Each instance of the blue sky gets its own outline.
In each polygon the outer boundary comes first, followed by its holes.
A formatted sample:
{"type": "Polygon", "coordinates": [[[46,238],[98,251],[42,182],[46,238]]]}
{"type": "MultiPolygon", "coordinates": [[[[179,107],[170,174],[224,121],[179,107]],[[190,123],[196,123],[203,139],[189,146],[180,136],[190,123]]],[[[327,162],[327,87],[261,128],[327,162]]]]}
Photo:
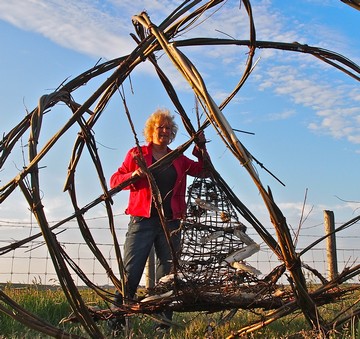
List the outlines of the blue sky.
{"type": "MultiPolygon", "coordinates": [[[[356,215],[360,206],[360,182],[359,178],[360,156],[360,91],[359,82],[313,57],[304,54],[266,49],[257,49],[255,59],[260,59],[246,84],[223,112],[234,128],[248,131],[255,134],[237,134],[240,140],[256,158],[284,183],[285,188],[258,166],[258,171],[263,184],[271,188],[275,199],[290,224],[295,230],[299,223],[305,195],[307,191],[305,213],[308,217],[303,226],[302,246],[310,242],[306,236],[323,234],[323,210],[333,210],[337,223],[345,222],[356,215]]],[[[74,78],[97,63],[130,53],[136,45],[130,35],[134,31],[130,17],[146,10],[154,24],[159,24],[181,1],[148,1],[26,0],[12,2],[0,0],[0,37],[2,49],[0,55],[1,133],[8,133],[26,114],[34,109],[40,96],[53,92],[64,80],[74,78]]],[[[339,1],[321,0],[261,0],[252,2],[258,40],[302,43],[332,50],[360,64],[360,12],[339,1]]],[[[214,100],[219,104],[232,89],[240,78],[246,62],[247,47],[193,47],[182,49],[199,70],[214,100]]],[[[41,180],[48,220],[58,220],[71,213],[67,194],[62,192],[72,148],[78,129],[72,128],[41,163],[45,166],[41,180]]],[[[127,150],[135,144],[119,96],[115,96],[94,130],[105,172],[108,177],[118,168],[127,150]]],[[[215,166],[241,199],[268,229],[272,228],[266,210],[254,185],[245,171],[226,148],[211,126],[206,131],[209,152],[215,166]]],[[[158,107],[167,107],[174,110],[151,66],[144,62],[133,72],[131,86],[128,80],[124,85],[128,107],[133,115],[139,139],[143,141],[141,131],[146,117],[158,107]]],[[[248,39],[248,23],[244,8],[239,6],[239,1],[227,1],[223,7],[200,25],[185,33],[183,37],[232,37],[239,39],[248,39]]],[[[94,170],[85,155],[77,171],[78,193],[80,205],[85,205],[101,193],[94,170]]],[[[158,52],[159,62],[172,81],[186,110],[194,118],[194,97],[190,89],[164,55],[158,52]]],[[[30,219],[26,203],[18,191],[0,207],[0,220],[25,221],[30,219]]],[[[66,108],[59,106],[46,116],[41,140],[44,144],[66,121],[70,115],[66,108]]],[[[0,173],[1,185],[16,176],[24,163],[21,145],[18,145],[0,173]]],[[[109,74],[90,82],[72,95],[80,103],[88,98],[106,78],[109,74]]],[[[123,216],[128,194],[122,191],[114,199],[114,212],[120,215],[119,222],[126,228],[126,220],[123,216]]],[[[23,237],[20,231],[6,228],[6,238],[15,239],[23,237]]],[[[187,139],[186,133],[182,125],[173,148],[187,139]]],[[[100,217],[106,212],[100,209],[90,215],[100,217]]],[[[353,229],[348,234],[358,234],[353,229]]]]}

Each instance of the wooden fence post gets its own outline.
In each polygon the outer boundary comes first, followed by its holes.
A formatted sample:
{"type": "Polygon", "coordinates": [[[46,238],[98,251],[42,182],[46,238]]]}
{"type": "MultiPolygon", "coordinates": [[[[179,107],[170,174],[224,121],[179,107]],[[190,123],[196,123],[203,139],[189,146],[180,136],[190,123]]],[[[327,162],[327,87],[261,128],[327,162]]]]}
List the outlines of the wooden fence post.
{"type": "Polygon", "coordinates": [[[337,257],[336,246],[336,237],[334,233],[332,233],[335,230],[335,222],[334,215],[333,211],[324,210],[324,218],[325,234],[328,235],[331,233],[333,234],[327,237],[327,260],[330,280],[331,280],[335,279],[338,275],[337,257]]]}
{"type": "Polygon", "coordinates": [[[153,288],[155,285],[155,253],[154,248],[153,246],[148,257],[145,269],[145,287],[148,288],[153,288]]]}

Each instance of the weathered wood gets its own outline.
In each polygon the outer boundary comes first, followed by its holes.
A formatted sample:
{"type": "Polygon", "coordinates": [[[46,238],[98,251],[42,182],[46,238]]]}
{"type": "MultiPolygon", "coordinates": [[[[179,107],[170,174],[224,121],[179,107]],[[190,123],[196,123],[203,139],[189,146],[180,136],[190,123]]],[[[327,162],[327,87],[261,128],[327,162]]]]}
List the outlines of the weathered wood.
{"type": "Polygon", "coordinates": [[[336,239],[335,230],[335,219],[333,211],[325,210],[324,213],[324,221],[325,233],[327,237],[327,259],[329,275],[329,279],[332,280],[336,278],[338,274],[337,255],[336,239]]]}
{"type": "MultiPolygon", "coordinates": [[[[235,195],[212,166],[211,171],[236,209],[255,230],[282,263],[281,268],[270,274],[262,280],[244,273],[236,281],[224,286],[215,284],[207,279],[183,282],[176,279],[174,283],[174,294],[150,304],[125,304],[117,313],[152,313],[171,308],[178,311],[206,310],[211,311],[233,308],[262,308],[275,310],[261,316],[258,323],[241,328],[234,336],[254,331],[300,308],[309,323],[324,333],[336,323],[337,319],[327,325],[323,320],[318,306],[342,296],[346,290],[335,289],[329,294],[329,290],[359,274],[359,267],[347,268],[339,275],[335,266],[336,260],[332,254],[332,266],[329,283],[323,278],[321,288],[314,292],[309,291],[302,269],[314,270],[302,264],[301,257],[314,243],[300,253],[296,252],[295,244],[285,218],[275,201],[269,188],[264,187],[259,177],[255,159],[241,142],[222,111],[240,90],[251,74],[254,64],[253,60],[257,49],[268,48],[312,55],[356,80],[360,81],[360,67],[349,59],[331,51],[303,44],[265,41],[257,41],[250,0],[241,0],[249,17],[249,40],[203,38],[181,39],[183,31],[198,23],[198,19],[209,9],[220,10],[225,0],[210,0],[200,5],[200,0],[183,2],[157,27],[145,12],[133,17],[133,21],[137,37],[133,36],[138,45],[131,54],[97,65],[74,79],[61,85],[53,93],[41,97],[37,108],[32,111],[0,141],[0,169],[4,165],[10,153],[28,131],[29,151],[28,162],[10,181],[0,188],[0,203],[5,201],[18,186],[38,223],[41,233],[0,248],[0,255],[8,253],[38,237],[43,237],[48,248],[61,285],[76,317],[91,337],[96,338],[103,337],[91,318],[95,312],[86,308],[73,282],[67,264],[91,288],[107,302],[111,302],[110,296],[92,283],[61,247],[52,230],[72,219],[76,220],[85,242],[119,291],[126,291],[126,278],[115,228],[112,207],[112,196],[137,179],[130,179],[112,190],[108,189],[92,129],[105,110],[114,94],[118,93],[125,80],[138,65],[145,61],[151,62],[170,98],[179,112],[186,130],[190,135],[189,140],[152,166],[144,169],[152,186],[157,207],[161,210],[161,201],[158,197],[156,185],[151,174],[152,170],[166,165],[185,151],[205,128],[212,126],[226,146],[239,161],[240,169],[245,169],[259,190],[276,234],[276,238],[267,230],[235,195]],[[188,46],[244,46],[248,48],[248,56],[245,69],[236,86],[221,104],[217,105],[207,89],[204,81],[194,65],[180,48],[188,46]],[[74,212],[50,228],[41,196],[40,178],[41,172],[39,164],[61,137],[75,126],[79,127],[69,164],[64,190],[68,191],[74,212]],[[195,129],[177,95],[176,90],[157,63],[155,51],[160,51],[171,60],[178,72],[191,86],[207,118],[199,128],[195,129]],[[108,225],[113,238],[120,279],[116,277],[94,240],[83,214],[99,204],[104,204],[108,215],[108,225]],[[75,171],[86,146],[98,175],[102,192],[98,198],[84,206],[77,206],[75,171]],[[71,117],[40,149],[38,143],[45,113],[50,114],[53,107],[62,103],[70,110],[71,117]],[[84,103],[75,103],[72,98],[72,93],[92,79],[109,71],[113,72],[84,103]],[[277,282],[286,271],[291,289],[281,296],[277,295],[277,282]],[[89,109],[97,102],[95,109],[89,109]]],[[[26,325],[49,335],[54,335],[56,329],[44,326],[32,315],[27,313],[5,296],[1,295],[2,301],[11,308],[19,321],[23,320],[26,325]]],[[[350,222],[341,228],[329,231],[331,235],[348,226],[350,222]]],[[[125,110],[131,123],[130,113],[123,97],[125,110]]],[[[154,286],[154,292],[163,292],[161,286],[154,286]]],[[[210,253],[216,255],[216,249],[208,247],[210,253]]],[[[9,310],[2,306],[2,312],[9,314],[9,310]]],[[[113,314],[113,310],[107,310],[106,315],[113,314]]],[[[359,222],[357,216],[350,223],[359,222]]],[[[175,260],[175,270],[180,266],[175,260]]],[[[60,333],[65,338],[67,333],[60,333]]],[[[350,319],[344,316],[343,321],[350,319]]],[[[229,275],[232,279],[237,275],[229,275]]],[[[360,313],[355,309],[354,314],[360,313]]]]}

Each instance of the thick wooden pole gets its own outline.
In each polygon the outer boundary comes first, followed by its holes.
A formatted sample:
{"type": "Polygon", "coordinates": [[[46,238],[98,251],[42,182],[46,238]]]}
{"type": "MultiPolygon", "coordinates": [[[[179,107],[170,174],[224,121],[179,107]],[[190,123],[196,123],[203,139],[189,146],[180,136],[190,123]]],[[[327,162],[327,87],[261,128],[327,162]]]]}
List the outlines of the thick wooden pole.
{"type": "Polygon", "coordinates": [[[338,274],[337,260],[336,241],[335,233],[333,233],[335,229],[334,213],[331,211],[325,210],[324,213],[324,220],[325,234],[328,235],[327,240],[327,259],[329,274],[329,279],[332,280],[336,278],[338,274]]]}
{"type": "Polygon", "coordinates": [[[153,246],[148,257],[145,269],[145,287],[148,288],[153,288],[155,285],[155,255],[154,248],[153,246]]]}

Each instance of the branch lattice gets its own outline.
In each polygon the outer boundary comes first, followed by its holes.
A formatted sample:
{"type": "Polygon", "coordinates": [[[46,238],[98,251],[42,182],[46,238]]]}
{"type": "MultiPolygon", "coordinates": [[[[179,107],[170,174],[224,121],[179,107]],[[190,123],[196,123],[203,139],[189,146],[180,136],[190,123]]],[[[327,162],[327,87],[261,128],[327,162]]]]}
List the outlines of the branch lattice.
{"type": "MultiPolygon", "coordinates": [[[[332,281],[322,280],[322,285],[314,291],[309,291],[303,272],[304,268],[312,270],[302,260],[296,249],[285,218],[273,198],[271,191],[262,185],[256,168],[257,161],[239,140],[222,111],[240,90],[251,74],[256,49],[269,48],[312,55],[359,81],[360,67],[350,60],[334,52],[302,44],[265,41],[257,41],[250,0],[241,0],[249,19],[249,40],[203,38],[181,39],[182,33],[196,24],[210,10],[220,10],[226,1],[210,0],[201,5],[201,0],[183,2],[157,27],[144,12],[132,18],[136,34],[131,35],[138,44],[131,54],[99,64],[70,81],[63,83],[52,94],[41,96],[38,106],[8,133],[4,135],[0,143],[0,169],[4,166],[11,152],[28,133],[28,161],[16,175],[1,187],[0,203],[5,202],[17,189],[21,192],[40,229],[40,233],[0,248],[0,254],[7,253],[41,236],[47,246],[60,284],[77,319],[92,338],[103,338],[102,334],[94,320],[126,313],[155,313],[167,309],[184,312],[191,311],[261,308],[268,311],[258,321],[243,328],[228,337],[230,338],[254,331],[300,308],[311,326],[326,334],[331,329],[348,321],[359,313],[359,307],[330,321],[323,320],[318,306],[340,298],[348,292],[348,288],[340,285],[360,273],[360,265],[348,268],[332,281]],[[109,191],[92,129],[106,110],[107,104],[135,68],[144,61],[151,62],[191,138],[147,170],[149,175],[154,168],[163,166],[188,148],[201,131],[212,126],[257,187],[267,209],[278,239],[275,239],[231,190],[211,164],[211,180],[197,178],[189,188],[188,213],[183,222],[183,240],[181,257],[175,266],[174,275],[156,286],[142,302],[126,304],[116,309],[95,312],[86,306],[71,276],[71,269],[105,301],[111,303],[113,295],[92,282],[59,243],[53,230],[71,220],[75,220],[85,242],[118,290],[122,292],[125,282],[121,253],[115,229],[112,197],[136,179],[131,179],[109,191]],[[248,48],[248,56],[245,69],[234,89],[221,104],[217,105],[211,96],[201,75],[195,66],[180,49],[189,46],[244,46],[248,48]],[[43,172],[39,162],[48,155],[54,146],[74,126],[78,128],[69,164],[64,190],[68,192],[74,212],[50,228],[41,193],[40,179],[43,172]],[[171,61],[178,72],[190,85],[207,119],[196,129],[179,100],[176,89],[158,63],[156,54],[159,50],[171,61]],[[96,243],[83,214],[102,204],[107,212],[109,229],[114,245],[120,276],[115,275],[96,243]],[[98,176],[102,192],[96,199],[83,206],[79,205],[76,192],[77,182],[75,174],[79,161],[87,149],[98,176]],[[259,280],[256,268],[246,265],[245,258],[259,248],[246,234],[245,222],[252,227],[283,264],[259,280]],[[71,115],[66,123],[39,148],[44,118],[60,103],[69,108],[71,115]],[[75,102],[72,94],[94,78],[111,71],[111,75],[82,103],[75,102]],[[285,271],[289,276],[290,288],[279,296],[277,282],[285,271]]],[[[0,290],[0,310],[31,328],[48,335],[65,338],[76,337],[46,323],[11,300],[4,292],[0,290]]],[[[360,216],[337,228],[337,232],[358,222],[360,216]]],[[[131,116],[124,99],[124,107],[131,123],[131,116]]]]}

